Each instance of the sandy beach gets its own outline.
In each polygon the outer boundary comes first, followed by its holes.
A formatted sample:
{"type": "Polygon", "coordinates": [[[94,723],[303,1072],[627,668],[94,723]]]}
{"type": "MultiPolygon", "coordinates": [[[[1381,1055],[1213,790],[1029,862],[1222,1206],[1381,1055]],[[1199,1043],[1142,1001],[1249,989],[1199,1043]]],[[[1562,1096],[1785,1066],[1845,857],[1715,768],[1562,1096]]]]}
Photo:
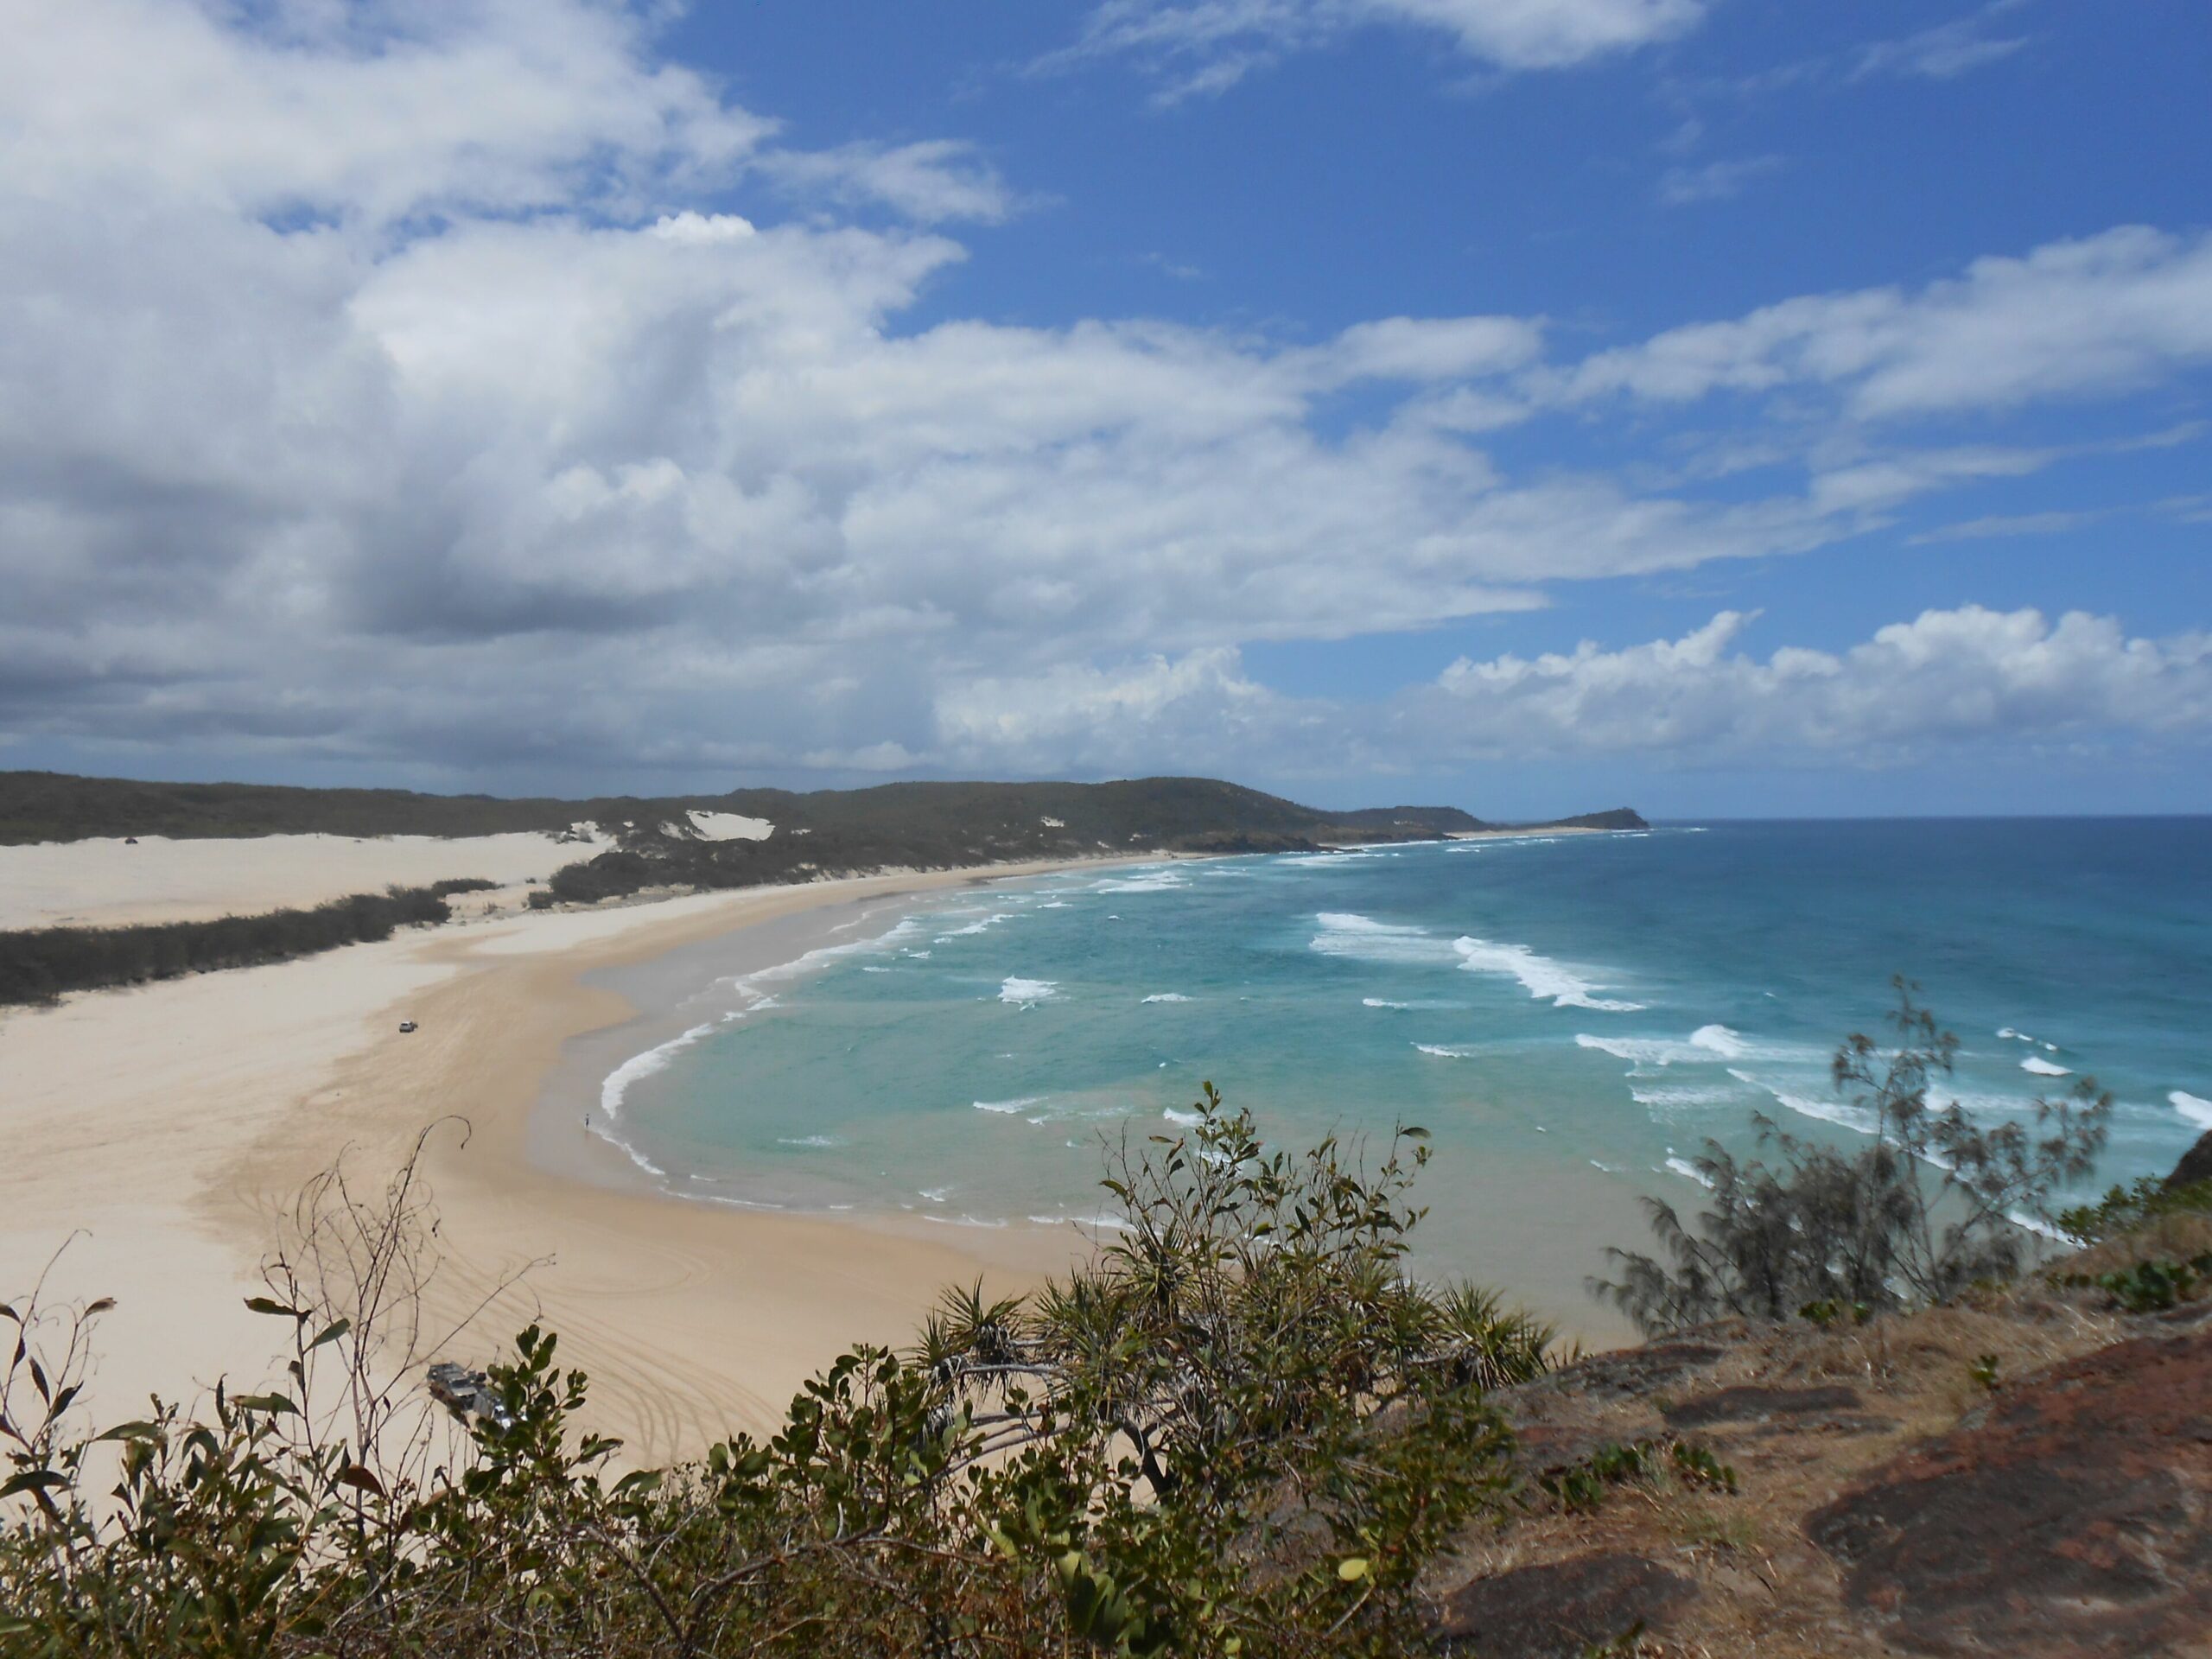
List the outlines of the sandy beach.
{"type": "Polygon", "coordinates": [[[1035,864],[974,872],[882,876],[700,896],[603,910],[496,915],[266,968],[215,973],[0,1014],[0,1293],[20,1293],[60,1249],[48,1295],[111,1298],[87,1402],[95,1418],[134,1414],[155,1389],[173,1399],[227,1375],[259,1382],[270,1373],[278,1330],[244,1308],[283,1208],[341,1152],[372,1185],[397,1166],[425,1125],[447,1118],[426,1146],[443,1264],[425,1300],[429,1326],[441,1331],[491,1300],[448,1348],[449,1357],[481,1363],[531,1317],[561,1333],[563,1358],[593,1376],[592,1427],[623,1437],[641,1461],[692,1452],[732,1430],[772,1425],[803,1379],[855,1342],[904,1342],[941,1287],[979,1277],[1013,1289],[1084,1248],[1074,1230],[964,1234],[712,1208],[641,1191],[603,1141],[540,1134],[532,1156],[533,1114],[570,1038],[620,1023],[634,1012],[618,994],[585,983],[586,975],[723,935],[740,967],[762,967],[799,956],[857,904],[1065,867],[1035,864]]]}

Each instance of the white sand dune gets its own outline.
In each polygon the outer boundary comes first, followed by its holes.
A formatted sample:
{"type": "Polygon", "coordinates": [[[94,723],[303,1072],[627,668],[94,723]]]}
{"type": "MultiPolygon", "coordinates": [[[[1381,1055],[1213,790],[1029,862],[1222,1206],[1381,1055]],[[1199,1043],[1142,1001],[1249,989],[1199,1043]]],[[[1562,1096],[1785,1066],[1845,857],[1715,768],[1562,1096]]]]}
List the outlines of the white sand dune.
{"type": "Polygon", "coordinates": [[[611,842],[597,838],[562,842],[547,834],[526,832],[453,839],[421,836],[356,838],[319,834],[221,839],[107,838],[0,847],[0,930],[66,925],[111,925],[201,919],[314,905],[356,893],[461,878],[487,879],[505,886],[543,880],[563,865],[590,856],[611,842]]]}

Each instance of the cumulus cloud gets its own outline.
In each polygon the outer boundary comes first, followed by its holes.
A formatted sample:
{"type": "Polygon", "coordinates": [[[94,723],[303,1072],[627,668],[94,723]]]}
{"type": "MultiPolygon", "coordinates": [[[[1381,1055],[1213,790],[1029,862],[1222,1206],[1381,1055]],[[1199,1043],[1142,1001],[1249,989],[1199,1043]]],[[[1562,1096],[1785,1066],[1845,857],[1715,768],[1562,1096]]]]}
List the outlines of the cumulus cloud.
{"type": "MultiPolygon", "coordinates": [[[[543,762],[574,774],[780,768],[1251,766],[1263,745],[1395,766],[1435,737],[1411,702],[1376,721],[1270,693],[1243,668],[1242,644],[1351,637],[1545,605],[1562,584],[1811,550],[1878,524],[1915,501],[2057,464],[2054,450],[1891,438],[1902,417],[2144,384],[2202,359],[2206,242],[2132,231],[1978,264],[1948,284],[1802,301],[1577,362],[1551,360],[1540,317],[1379,317],[1314,340],[1115,317],[1017,327],[935,302],[969,253],[931,223],[991,218],[1008,188],[958,144],[845,149],[794,170],[770,120],[733,106],[704,79],[660,61],[637,13],[585,0],[204,8],[185,0],[75,0],[26,10],[0,62],[0,741],[221,747],[364,768],[427,760],[470,779],[543,762]],[[1728,468],[1510,465],[1478,440],[1563,409],[1596,426],[1618,401],[1683,401],[1729,387],[1765,394],[1832,387],[1847,435],[1764,454],[1767,487],[1710,487],[1728,468]]],[[[1665,7],[1465,6],[1437,16],[1553,19],[1652,21],[1665,7]]],[[[1438,686],[1422,693],[1465,721],[1467,699],[1438,686]]]]}
{"type": "Polygon", "coordinates": [[[1089,16],[1078,42],[1044,60],[1046,67],[1103,56],[1132,56],[1161,75],[1169,99],[1224,91],[1249,73],[1290,53],[1319,48],[1357,29],[1376,26],[1409,28],[1443,36],[1475,61],[1505,70],[1556,69],[1674,38],[1696,27],[1707,10],[1705,0],[1106,0],[1089,16]]]}
{"type": "Polygon", "coordinates": [[[1318,770],[1459,766],[1494,760],[1624,755],[1664,766],[1736,760],[1870,767],[1937,758],[1966,746],[2005,751],[2093,741],[2162,739],[2201,746],[2212,735],[2212,635],[2196,632],[2159,641],[2128,636],[2115,619],[2070,612],[2054,620],[2031,608],[2005,613],[1970,606],[1923,613],[1839,652],[1781,645],[1762,657],[1744,647],[1759,614],[1726,610],[1682,637],[1611,649],[1586,641],[1570,652],[1457,658],[1431,683],[1373,702],[1287,697],[1253,680],[1233,650],[1142,658],[1105,669],[1064,666],[1030,677],[982,679],[940,697],[936,709],[941,752],[957,759],[1009,755],[1038,766],[1074,754],[1089,768],[1109,770],[1163,750],[1218,763],[1262,752],[1287,775],[1325,756],[1318,770]]]}
{"type": "Polygon", "coordinates": [[[1726,611],[1684,637],[1610,651],[1587,641],[1573,652],[1453,662],[1415,708],[1468,753],[1639,753],[1661,755],[1800,757],[1821,754],[1866,764],[1958,742],[1993,739],[2005,744],[2121,734],[2190,734],[2199,741],[2212,728],[2212,636],[2196,632],[2162,641],[2128,637],[2115,619],[2072,612],[2053,621],[2034,608],[2003,613],[1973,606],[1922,613],[1839,653],[1785,645],[1762,659],[1734,647],[1757,614],[1726,611]]]}

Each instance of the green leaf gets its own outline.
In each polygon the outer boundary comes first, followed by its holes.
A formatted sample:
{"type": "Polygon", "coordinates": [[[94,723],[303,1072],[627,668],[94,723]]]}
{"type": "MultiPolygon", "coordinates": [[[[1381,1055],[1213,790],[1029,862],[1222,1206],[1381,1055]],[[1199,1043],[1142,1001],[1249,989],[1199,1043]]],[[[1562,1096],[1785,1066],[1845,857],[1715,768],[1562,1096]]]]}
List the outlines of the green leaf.
{"type": "Polygon", "coordinates": [[[327,1326],[307,1345],[309,1351],[337,1339],[351,1329],[350,1319],[341,1317],[327,1326]]]}
{"type": "Polygon", "coordinates": [[[245,1299],[245,1306],[251,1311],[269,1315],[290,1318],[303,1322],[312,1316],[306,1311],[281,1303],[265,1296],[254,1296],[245,1299]]]}
{"type": "Polygon", "coordinates": [[[277,1394],[238,1396],[234,1402],[239,1409],[261,1412],[270,1414],[298,1414],[298,1408],[286,1396],[277,1394]]]}
{"type": "Polygon", "coordinates": [[[44,1491],[67,1487],[69,1483],[63,1475],[51,1470],[30,1470],[16,1475],[0,1485],[0,1499],[25,1491],[44,1491]]]}
{"type": "Polygon", "coordinates": [[[1370,1562],[1367,1557],[1348,1557],[1338,1567],[1338,1576],[1340,1580],[1350,1583],[1366,1578],[1370,1572],[1370,1562]]]}

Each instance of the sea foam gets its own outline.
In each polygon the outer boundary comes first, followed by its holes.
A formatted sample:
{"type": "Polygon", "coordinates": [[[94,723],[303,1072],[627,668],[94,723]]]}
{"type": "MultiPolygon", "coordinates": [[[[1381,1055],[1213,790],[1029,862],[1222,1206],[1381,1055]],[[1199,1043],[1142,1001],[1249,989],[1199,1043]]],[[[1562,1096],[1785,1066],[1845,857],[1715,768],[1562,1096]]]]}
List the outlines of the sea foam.
{"type": "Polygon", "coordinates": [[[1100,893],[1130,893],[1173,890],[1188,887],[1189,883],[1186,878],[1173,868],[1163,868],[1131,875],[1123,879],[1102,881],[1091,890],[1100,893]]]}
{"type": "Polygon", "coordinates": [[[1310,941],[1309,948],[1320,954],[1388,965],[1449,966],[1457,959],[1452,944],[1418,926],[1379,922],[1363,915],[1344,912],[1322,912],[1315,918],[1321,930],[1310,941]]]}
{"type": "Polygon", "coordinates": [[[2175,1089],[2168,1094],[2168,1102],[2180,1116],[2200,1127],[2212,1130],[2212,1102],[2175,1089]]]}
{"type": "Polygon", "coordinates": [[[1465,970],[1515,977],[1534,998],[1550,1000],[1555,1007],[1573,1007],[1597,1011],[1624,1013],[1640,1011],[1643,1005],[1636,1002],[1594,997],[1594,985],[1571,969],[1518,944],[1494,942],[1462,937],[1452,944],[1465,970]]]}
{"type": "Polygon", "coordinates": [[[629,1090],[636,1082],[664,1070],[677,1054],[713,1032],[715,1021],[695,1026],[678,1036],[631,1058],[614,1069],[602,1082],[600,1097],[601,1111],[609,1121],[618,1118],[629,1090]]]}
{"type": "Polygon", "coordinates": [[[1186,995],[1175,993],[1161,993],[1147,995],[1140,1001],[1146,1004],[1171,1003],[1185,1003],[1193,1000],[1186,995]]]}
{"type": "Polygon", "coordinates": [[[2071,1075],[2069,1068],[2057,1065],[2037,1056],[2032,1056],[2019,1061],[2020,1069],[2035,1075],[2044,1077],[2061,1077],[2071,1075]]]}
{"type": "Polygon", "coordinates": [[[1689,1040],[1693,1046],[1707,1050],[1725,1059],[1741,1059],[1748,1057],[1750,1050],[1741,1035],[1723,1025],[1709,1024],[1694,1033],[1689,1040]]]}
{"type": "Polygon", "coordinates": [[[1012,976],[1003,979],[998,999],[1005,1003],[1024,1008],[1058,998],[1058,982],[1012,976]]]}

